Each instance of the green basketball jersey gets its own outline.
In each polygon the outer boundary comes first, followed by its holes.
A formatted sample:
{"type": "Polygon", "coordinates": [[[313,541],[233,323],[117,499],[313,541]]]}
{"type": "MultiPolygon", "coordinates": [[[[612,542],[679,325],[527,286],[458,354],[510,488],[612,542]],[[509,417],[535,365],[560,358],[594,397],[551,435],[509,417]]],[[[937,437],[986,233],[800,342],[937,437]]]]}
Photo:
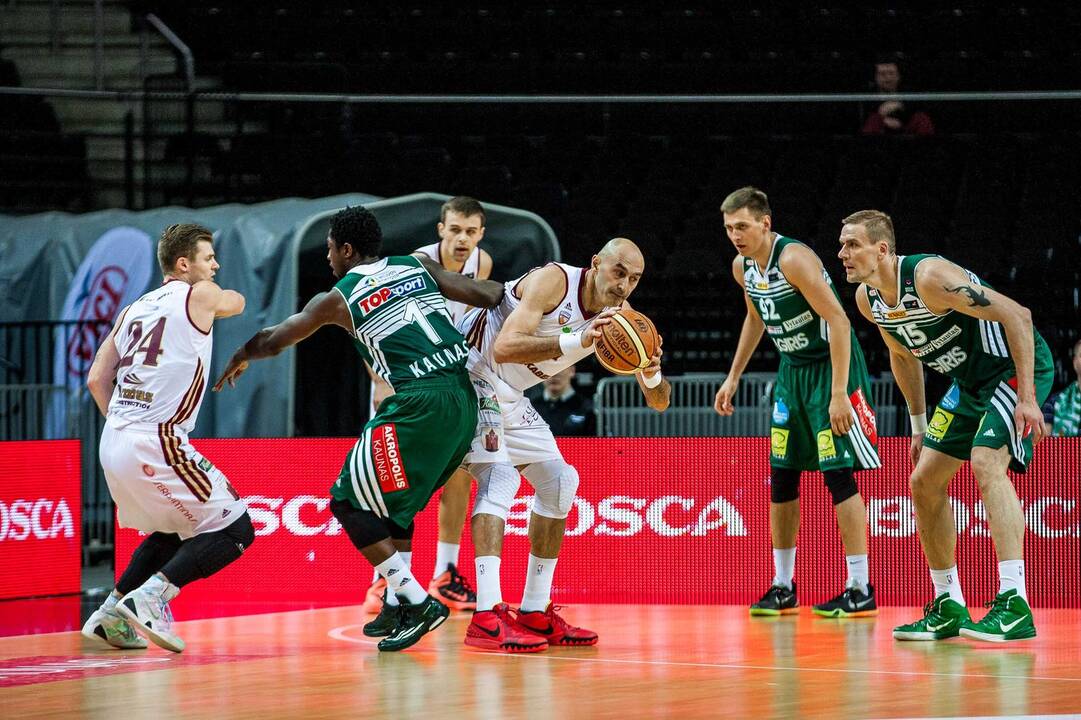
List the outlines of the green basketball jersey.
{"type": "Polygon", "coordinates": [[[434,279],[423,267],[417,258],[410,256],[391,256],[370,264],[353,267],[334,287],[346,301],[354,327],[353,338],[357,350],[373,369],[398,392],[414,380],[463,373],[468,351],[464,338],[453,326],[445,301],[434,279]]]}
{"type": "MultiPolygon", "coordinates": [[[[802,294],[788,282],[780,266],[780,257],[784,248],[791,244],[803,244],[797,240],[777,234],[766,268],[760,268],[754,259],[743,258],[744,287],[765,326],[765,330],[781,355],[782,360],[798,365],[829,358],[829,326],[814,310],[802,294]]],[[[839,296],[828,273],[823,269],[823,277],[839,301],[839,296]]]]}
{"type": "MultiPolygon", "coordinates": [[[[961,388],[980,398],[995,387],[999,379],[1015,370],[1007,343],[1005,331],[1000,323],[977,318],[951,310],[938,316],[928,309],[916,289],[915,274],[918,264],[927,258],[940,257],[931,253],[898,257],[898,303],[891,307],[886,304],[878,290],[867,287],[868,298],[875,322],[929,367],[956,380],[961,388]]],[[[1050,357],[1044,338],[1033,328],[1036,370],[1040,370],[1050,357]]],[[[974,286],[990,287],[970,271],[965,270],[974,286]]]]}

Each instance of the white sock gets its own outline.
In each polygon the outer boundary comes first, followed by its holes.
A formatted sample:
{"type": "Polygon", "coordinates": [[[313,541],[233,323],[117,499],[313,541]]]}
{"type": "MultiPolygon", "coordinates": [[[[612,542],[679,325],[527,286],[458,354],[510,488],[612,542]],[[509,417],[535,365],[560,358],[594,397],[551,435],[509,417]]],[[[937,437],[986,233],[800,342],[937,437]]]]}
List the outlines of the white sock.
{"type": "Polygon", "coordinates": [[[962,591],[960,584],[956,565],[953,567],[941,570],[930,569],[936,598],[944,593],[948,593],[952,599],[963,606],[967,606],[962,591]]]}
{"type": "Polygon", "coordinates": [[[1020,597],[1027,601],[1027,597],[1024,570],[1024,560],[1009,560],[998,562],[999,580],[1000,578],[999,591],[1000,594],[1009,590],[1015,589],[1020,597]]]}
{"type": "Polygon", "coordinates": [[[437,544],[437,553],[435,566],[433,572],[433,579],[438,577],[444,572],[448,570],[450,565],[457,566],[459,559],[460,544],[454,543],[447,543],[440,541],[437,544]]]}
{"type": "Polygon", "coordinates": [[[372,585],[373,584],[379,580],[381,576],[378,570],[373,567],[372,585]]]}
{"type": "MultiPolygon", "coordinates": [[[[400,603],[396,594],[388,588],[388,589],[384,591],[384,602],[390,606],[398,606],[400,603]]],[[[398,551],[398,555],[402,557],[407,566],[411,567],[411,559],[412,553],[405,551],[398,551]]],[[[375,572],[376,578],[381,577],[377,568],[375,572]]]]}
{"type": "Polygon", "coordinates": [[[116,606],[120,598],[114,589],[108,596],[101,606],[100,610],[110,611],[116,606]]]}
{"type": "Polygon", "coordinates": [[[169,602],[179,594],[180,588],[174,585],[160,572],[157,572],[142,585],[142,590],[161,596],[165,602],[169,602]]]}
{"type": "Polygon", "coordinates": [[[377,567],[381,575],[387,579],[388,586],[387,601],[389,605],[398,604],[390,601],[391,595],[399,595],[411,604],[417,604],[426,600],[427,592],[420,585],[413,576],[406,560],[401,552],[397,552],[377,567]]]}
{"type": "Polygon", "coordinates": [[[557,559],[538,558],[530,553],[524,592],[520,608],[522,612],[541,612],[546,611],[551,600],[551,591],[557,559]]]}
{"type": "Polygon", "coordinates": [[[869,571],[868,554],[860,555],[847,555],[846,560],[848,575],[846,587],[859,589],[864,593],[868,593],[869,571]]]}
{"type": "Polygon", "coordinates": [[[497,556],[482,556],[474,558],[477,576],[477,611],[491,610],[494,606],[503,602],[501,593],[500,574],[501,559],[497,556]]]}
{"type": "Polygon", "coordinates": [[[774,584],[783,586],[792,590],[795,564],[796,547],[781,549],[773,548],[773,556],[775,569],[774,584]]]}

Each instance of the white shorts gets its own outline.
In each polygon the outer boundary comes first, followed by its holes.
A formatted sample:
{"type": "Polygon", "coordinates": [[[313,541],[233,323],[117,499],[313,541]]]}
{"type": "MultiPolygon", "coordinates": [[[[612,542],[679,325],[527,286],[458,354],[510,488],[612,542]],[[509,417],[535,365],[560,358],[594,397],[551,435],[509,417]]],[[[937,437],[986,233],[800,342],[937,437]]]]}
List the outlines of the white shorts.
{"type": "Polygon", "coordinates": [[[182,539],[223,529],[233,522],[248,509],[222,472],[191,446],[185,434],[178,430],[159,430],[151,425],[127,426],[120,430],[108,421],[102,433],[99,456],[111,494],[117,506],[120,526],[147,532],[177,533],[182,539]]]}
{"type": "Polygon", "coordinates": [[[521,392],[510,388],[504,382],[485,373],[483,365],[477,365],[470,372],[471,381],[478,396],[478,424],[475,438],[462,464],[485,463],[500,463],[521,466],[556,459],[563,460],[550,427],[521,392]]]}

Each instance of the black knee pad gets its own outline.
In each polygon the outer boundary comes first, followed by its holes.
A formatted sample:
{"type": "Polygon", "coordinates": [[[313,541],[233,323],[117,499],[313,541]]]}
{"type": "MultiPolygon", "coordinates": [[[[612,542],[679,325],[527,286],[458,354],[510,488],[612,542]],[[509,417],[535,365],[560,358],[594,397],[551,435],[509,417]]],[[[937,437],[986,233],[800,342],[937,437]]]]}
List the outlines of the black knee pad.
{"type": "Polygon", "coordinates": [[[195,580],[210,577],[238,559],[254,539],[254,530],[249,515],[245,512],[228,526],[220,530],[197,535],[183,542],[178,552],[162,569],[162,573],[175,585],[182,587],[195,580]]]}
{"type": "Polygon", "coordinates": [[[354,546],[359,550],[378,542],[389,538],[388,524],[369,510],[361,510],[345,500],[333,500],[329,506],[332,513],[345,530],[354,546]]]}
{"type": "Polygon", "coordinates": [[[147,536],[137,550],[145,550],[158,554],[160,553],[169,554],[175,553],[179,548],[182,542],[180,536],[174,533],[170,533],[154,532],[147,536]]]}
{"type": "Polygon", "coordinates": [[[388,518],[385,522],[386,527],[392,540],[404,541],[412,539],[415,531],[415,523],[411,522],[407,528],[402,527],[388,518]]]}
{"type": "Polygon", "coordinates": [[[799,496],[799,483],[801,471],[787,468],[771,468],[770,494],[772,503],[783,503],[797,500],[799,496]]]}
{"type": "Polygon", "coordinates": [[[839,504],[859,493],[852,468],[842,468],[840,469],[823,471],[826,486],[832,497],[834,506],[839,504]]]}
{"type": "Polygon", "coordinates": [[[179,534],[155,532],[147,536],[134,551],[127,567],[117,582],[116,589],[122,594],[127,594],[141,585],[152,575],[157,572],[176,555],[182,544],[179,534]]]}
{"type": "Polygon", "coordinates": [[[255,538],[255,531],[251,520],[249,514],[246,512],[226,528],[222,532],[245,549],[251,546],[255,538]]]}

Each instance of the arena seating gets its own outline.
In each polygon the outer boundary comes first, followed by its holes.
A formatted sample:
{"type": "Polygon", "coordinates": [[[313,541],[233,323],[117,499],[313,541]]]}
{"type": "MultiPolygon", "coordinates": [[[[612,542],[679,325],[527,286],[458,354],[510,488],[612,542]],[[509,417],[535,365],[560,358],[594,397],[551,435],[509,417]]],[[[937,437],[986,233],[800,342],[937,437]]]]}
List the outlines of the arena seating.
{"type": "MultiPolygon", "coordinates": [[[[0,106],[0,212],[9,209],[20,213],[54,209],[86,210],[87,183],[85,142],[82,137],[63,134],[52,105],[41,97],[4,97],[0,106]]],[[[0,86],[17,86],[21,85],[18,70],[10,60],[0,60],[0,86]]]]}

